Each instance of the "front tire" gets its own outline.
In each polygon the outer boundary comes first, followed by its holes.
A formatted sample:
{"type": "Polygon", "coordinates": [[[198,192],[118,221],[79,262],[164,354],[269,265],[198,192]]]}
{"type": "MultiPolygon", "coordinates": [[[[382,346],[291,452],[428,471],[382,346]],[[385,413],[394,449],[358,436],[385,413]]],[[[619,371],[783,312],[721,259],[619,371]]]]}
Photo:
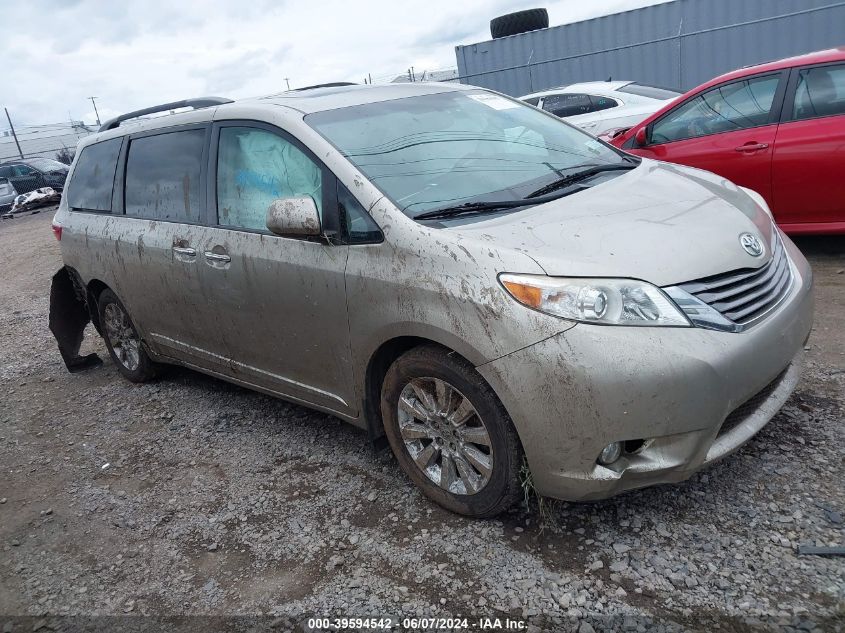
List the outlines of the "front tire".
{"type": "Polygon", "coordinates": [[[102,334],[112,360],[122,375],[130,381],[138,383],[148,382],[156,376],[156,365],[149,357],[143,347],[140,337],[125,308],[116,295],[110,289],[105,289],[99,296],[97,302],[102,334]]]}
{"type": "Polygon", "coordinates": [[[508,509],[520,496],[519,470],[522,460],[522,449],[508,414],[488,384],[468,362],[440,346],[427,345],[412,349],[401,356],[389,368],[382,387],[381,410],[386,434],[394,454],[405,472],[427,497],[453,512],[476,518],[492,517],[508,509]]]}

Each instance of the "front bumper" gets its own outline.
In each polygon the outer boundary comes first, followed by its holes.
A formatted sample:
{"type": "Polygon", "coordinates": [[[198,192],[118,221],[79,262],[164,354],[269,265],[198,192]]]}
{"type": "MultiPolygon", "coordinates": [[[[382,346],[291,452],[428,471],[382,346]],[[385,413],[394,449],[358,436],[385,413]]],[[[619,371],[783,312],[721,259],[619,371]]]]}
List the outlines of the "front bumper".
{"type": "Polygon", "coordinates": [[[15,197],[18,195],[16,194],[6,195],[0,196],[0,213],[8,212],[11,208],[13,204],[15,197]]]}
{"type": "Polygon", "coordinates": [[[738,449],[771,419],[788,398],[798,381],[803,346],[811,330],[813,315],[812,272],[806,260],[788,239],[783,239],[795,268],[795,281],[788,297],[764,320],[740,334],[697,328],[645,328],[581,325],[477,368],[505,404],[519,434],[539,494],[567,500],[601,499],[629,489],[684,480],[697,471],[738,449]],[[614,441],[628,442],[632,450],[607,468],[595,461],[603,447],[614,441]],[[639,439],[646,442],[635,451],[639,439]]]}

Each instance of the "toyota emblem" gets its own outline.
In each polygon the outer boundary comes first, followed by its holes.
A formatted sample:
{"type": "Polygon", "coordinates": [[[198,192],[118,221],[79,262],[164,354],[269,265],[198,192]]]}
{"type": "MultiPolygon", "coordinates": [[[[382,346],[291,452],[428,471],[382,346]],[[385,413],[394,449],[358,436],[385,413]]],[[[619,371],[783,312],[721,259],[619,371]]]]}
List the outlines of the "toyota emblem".
{"type": "Polygon", "coordinates": [[[762,243],[757,237],[750,233],[742,233],[739,237],[740,243],[744,250],[751,256],[758,257],[762,255],[764,251],[764,248],[762,243]]]}

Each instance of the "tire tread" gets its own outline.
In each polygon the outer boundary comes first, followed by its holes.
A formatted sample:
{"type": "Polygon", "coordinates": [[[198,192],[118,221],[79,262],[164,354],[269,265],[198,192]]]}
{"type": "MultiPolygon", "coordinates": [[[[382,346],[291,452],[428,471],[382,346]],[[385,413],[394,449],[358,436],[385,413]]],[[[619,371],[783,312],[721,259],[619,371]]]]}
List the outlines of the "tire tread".
{"type": "MultiPolygon", "coordinates": [[[[103,326],[102,336],[104,340],[110,356],[118,371],[128,380],[135,383],[143,383],[151,381],[156,377],[158,368],[156,363],[150,359],[142,344],[139,350],[139,367],[133,371],[129,370],[118,360],[103,326]]],[[[100,323],[104,323],[104,314],[105,306],[109,303],[116,303],[127,315],[134,329],[135,325],[125,307],[115,293],[108,288],[104,288],[97,298],[97,307],[100,323]]]]}

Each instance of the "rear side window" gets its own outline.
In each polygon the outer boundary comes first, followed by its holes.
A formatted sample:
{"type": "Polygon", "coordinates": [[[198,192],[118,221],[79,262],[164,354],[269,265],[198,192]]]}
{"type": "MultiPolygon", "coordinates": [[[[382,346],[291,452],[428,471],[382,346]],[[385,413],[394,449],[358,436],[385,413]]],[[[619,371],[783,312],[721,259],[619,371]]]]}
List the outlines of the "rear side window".
{"type": "Polygon", "coordinates": [[[200,195],[200,183],[202,168],[202,159],[206,133],[204,128],[167,133],[133,139],[130,143],[127,161],[125,189],[125,211],[127,215],[150,219],[190,223],[199,223],[201,214],[200,195]]]}
{"type": "Polygon", "coordinates": [[[568,94],[564,94],[550,95],[544,98],[543,105],[543,109],[563,118],[576,115],[588,113],[592,111],[592,103],[589,95],[583,94],[568,94]]]}
{"type": "Polygon", "coordinates": [[[532,98],[523,99],[523,101],[531,105],[536,106],[538,105],[540,97],[534,97],[532,98]]]}
{"type": "Polygon", "coordinates": [[[38,173],[37,170],[30,166],[22,164],[14,165],[15,176],[22,177],[33,175],[38,173]]]}
{"type": "Polygon", "coordinates": [[[276,133],[261,129],[245,127],[223,127],[220,131],[218,154],[217,193],[218,221],[219,225],[266,231],[266,213],[273,201],[282,198],[308,195],[313,198],[322,217],[322,169],[297,147],[276,133]]]}
{"type": "Polygon", "coordinates": [[[833,65],[800,70],[793,108],[793,118],[797,120],[845,114],[845,65],[833,65]]]}
{"type": "Polygon", "coordinates": [[[755,127],[768,124],[775,93],[780,79],[780,74],[757,77],[725,84],[711,89],[691,99],[655,123],[651,135],[651,141],[656,144],[755,127]]]}
{"type": "Polygon", "coordinates": [[[592,105],[592,111],[598,111],[616,107],[619,103],[613,99],[608,97],[591,95],[590,97],[592,105]]]}
{"type": "Polygon", "coordinates": [[[107,212],[111,211],[115,172],[123,138],[115,138],[109,140],[89,145],[83,149],[77,161],[71,180],[67,186],[67,197],[69,206],[74,209],[107,212]]]}

